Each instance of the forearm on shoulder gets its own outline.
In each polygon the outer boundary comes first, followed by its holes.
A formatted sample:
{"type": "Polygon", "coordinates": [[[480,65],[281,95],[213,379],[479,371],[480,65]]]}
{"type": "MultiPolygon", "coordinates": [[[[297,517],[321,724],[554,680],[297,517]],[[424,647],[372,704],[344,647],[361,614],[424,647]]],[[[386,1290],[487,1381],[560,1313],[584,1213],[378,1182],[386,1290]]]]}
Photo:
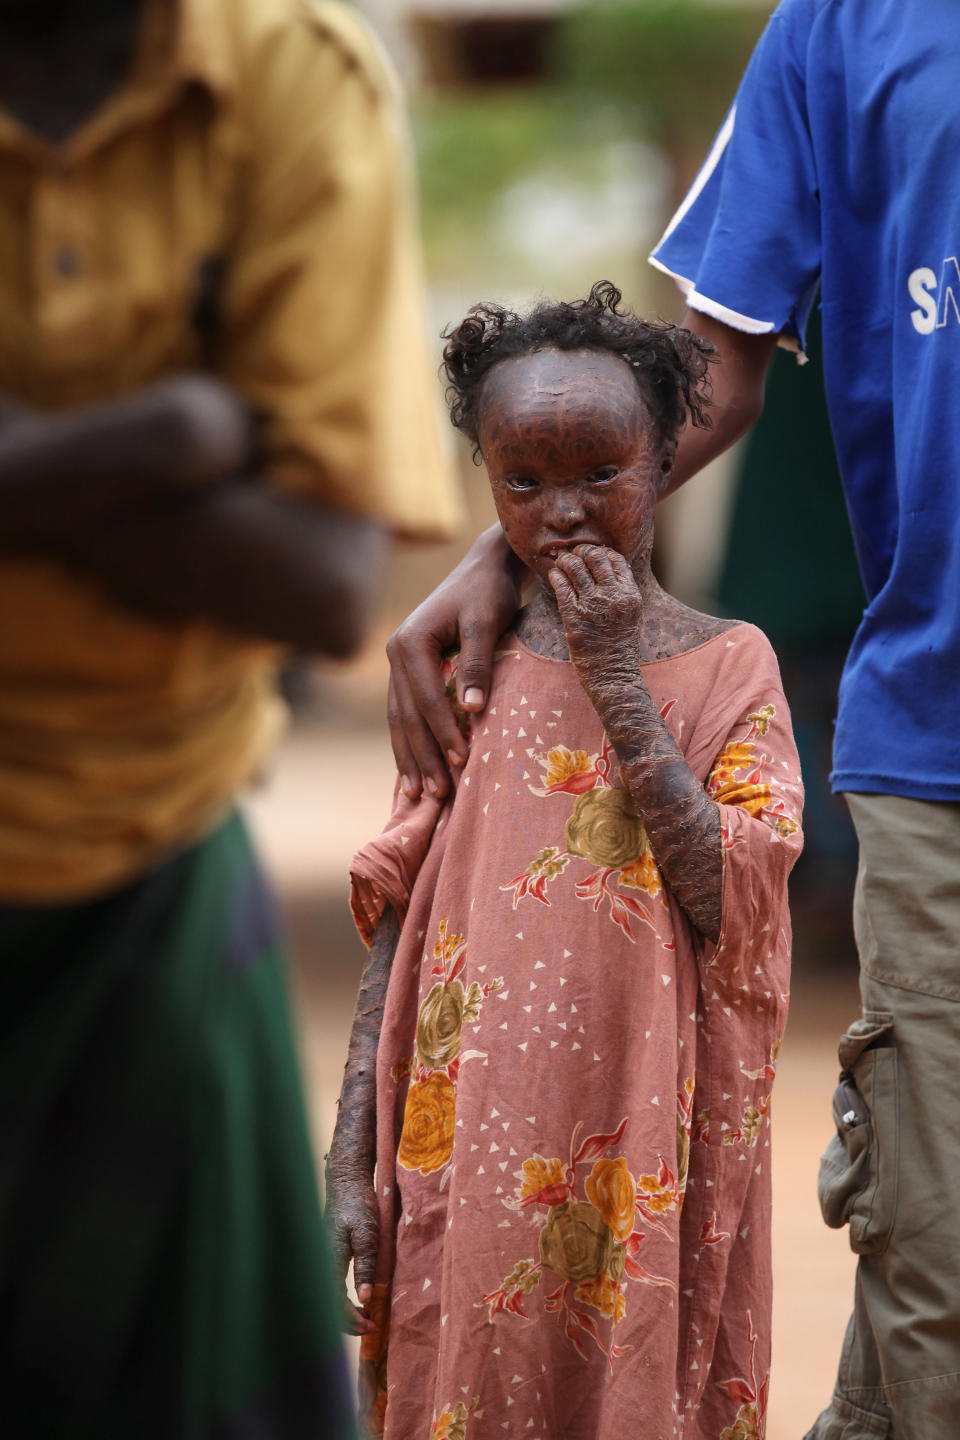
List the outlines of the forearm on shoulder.
{"type": "Polygon", "coordinates": [[[115,598],[158,619],[176,624],[199,618],[237,632],[341,658],[352,655],[363,640],[387,542],[380,527],[369,520],[320,507],[299,497],[278,493],[252,480],[212,489],[171,504],[120,513],[75,532],[59,549],[64,559],[98,579],[115,598]]]}
{"type": "Polygon", "coordinates": [[[174,376],[119,400],[53,414],[12,408],[0,424],[0,549],[33,551],[54,544],[76,526],[110,512],[186,493],[236,473],[249,463],[253,444],[253,421],[237,397],[221,382],[204,376],[174,376]]]}
{"type": "Polygon", "coordinates": [[[710,941],[717,942],[721,930],[723,868],[719,809],[695,776],[662,719],[642,678],[612,694],[600,717],[618,757],[622,781],[642,817],[655,860],[669,888],[696,929],[710,941]]]}
{"type": "Polygon", "coordinates": [[[776,334],[755,335],[736,330],[698,311],[687,310],[681,323],[683,327],[711,341],[718,351],[718,362],[710,367],[712,405],[709,411],[711,428],[701,429],[688,424],[681,435],[666,493],[670,493],[727,449],[755,423],[763,409],[766,378],[777,343],[776,334]]]}
{"type": "Polygon", "coordinates": [[[376,1157],[376,1062],[390,973],[400,934],[400,923],[394,910],[388,906],[377,926],[362,974],[349,1045],[334,1134],[327,1159],[328,1183],[333,1183],[344,1170],[359,1168],[372,1175],[376,1157]]]}

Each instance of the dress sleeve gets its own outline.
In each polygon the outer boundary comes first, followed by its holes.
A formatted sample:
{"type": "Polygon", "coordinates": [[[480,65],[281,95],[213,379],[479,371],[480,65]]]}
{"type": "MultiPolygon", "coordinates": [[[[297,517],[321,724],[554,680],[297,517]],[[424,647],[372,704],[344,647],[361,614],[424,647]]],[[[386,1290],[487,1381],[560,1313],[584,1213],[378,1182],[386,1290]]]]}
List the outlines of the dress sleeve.
{"type": "Polygon", "coordinates": [[[743,966],[742,951],[748,943],[770,949],[783,927],[789,952],[789,922],[787,912],[787,877],[802,849],[801,823],[803,790],[799,759],[793,737],[788,706],[780,689],[765,688],[743,709],[718,752],[706,782],[707,793],[720,805],[723,853],[722,930],[716,947],[708,947],[707,968],[731,981],[743,966]]]}
{"type": "Polygon", "coordinates": [[[807,47],[817,0],[784,0],[771,18],[746,71],[734,103],[697,178],[652,255],[650,262],[676,280],[691,307],[747,334],[777,333],[790,348],[803,348],[805,329],[819,283],[821,244],[819,187],[807,108],[807,47]]]}
{"type": "Polygon", "coordinates": [[[260,46],[242,82],[248,93],[247,165],[242,206],[223,291],[223,371],[265,419],[264,442],[269,478],[283,488],[379,521],[400,533],[426,538],[449,535],[462,516],[440,414],[441,394],[426,340],[426,307],[420,267],[412,171],[403,111],[392,72],[360,19],[343,4],[303,5],[301,17],[260,46]]]}
{"type": "Polygon", "coordinates": [[[356,926],[365,944],[369,947],[378,923],[387,905],[392,906],[402,924],[405,918],[414,884],[425,859],[446,803],[424,794],[419,800],[411,800],[400,790],[398,781],[391,815],[382,833],[355,853],[350,865],[351,909],[356,926]]]}
{"type": "MultiPolygon", "coordinates": [[[[440,801],[425,793],[417,800],[410,800],[396,784],[392,814],[381,834],[358,851],[351,862],[351,906],[354,920],[365,944],[369,947],[377,924],[387,904],[392,905],[402,923],[405,917],[415,882],[423,866],[437,831],[441,827],[455,800],[460,778],[454,774],[452,794],[440,801]]],[[[440,672],[456,723],[468,745],[473,744],[473,717],[462,709],[457,698],[456,677],[459,664],[459,652],[450,652],[442,658],[440,672]]]]}
{"type": "Polygon", "coordinates": [[[681,1218],[693,1292],[691,1332],[699,1336],[716,1334],[714,1353],[724,1366],[710,1376],[706,1406],[731,1436],[749,1406],[765,1407],[769,1367],[771,1290],[771,1178],[769,1126],[773,1085],[789,999],[791,933],[787,897],[787,877],[801,850],[802,781],[789,715],[772,649],[760,632],[747,630],[728,653],[735,668],[718,680],[718,723],[709,742],[714,758],[707,762],[706,790],[720,806],[723,852],[722,921],[718,944],[701,943],[693,1140],[707,1146],[681,1218]],[[720,705],[728,718],[719,724],[720,705]]]}
{"type": "Polygon", "coordinates": [[[803,786],[788,707],[779,685],[775,660],[768,646],[769,665],[759,662],[755,688],[752,684],[716,754],[706,782],[707,791],[720,807],[723,860],[721,932],[716,946],[705,941],[700,948],[701,986],[712,1029],[722,1039],[713,1061],[724,1073],[722,1118],[727,1143],[750,1138],[748,1131],[764,1119],[789,1002],[791,934],[787,887],[788,876],[801,851],[803,786]]]}

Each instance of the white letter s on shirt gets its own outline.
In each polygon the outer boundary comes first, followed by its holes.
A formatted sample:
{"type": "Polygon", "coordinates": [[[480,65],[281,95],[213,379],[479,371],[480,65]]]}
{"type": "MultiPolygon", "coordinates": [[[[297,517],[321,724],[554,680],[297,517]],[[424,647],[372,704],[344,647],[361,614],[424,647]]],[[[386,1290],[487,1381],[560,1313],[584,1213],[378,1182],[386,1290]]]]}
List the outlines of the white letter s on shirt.
{"type": "Polygon", "coordinates": [[[934,271],[928,267],[920,267],[911,272],[908,278],[908,288],[910,296],[919,308],[912,311],[910,317],[916,331],[924,335],[932,333],[937,323],[937,277],[934,271]]]}

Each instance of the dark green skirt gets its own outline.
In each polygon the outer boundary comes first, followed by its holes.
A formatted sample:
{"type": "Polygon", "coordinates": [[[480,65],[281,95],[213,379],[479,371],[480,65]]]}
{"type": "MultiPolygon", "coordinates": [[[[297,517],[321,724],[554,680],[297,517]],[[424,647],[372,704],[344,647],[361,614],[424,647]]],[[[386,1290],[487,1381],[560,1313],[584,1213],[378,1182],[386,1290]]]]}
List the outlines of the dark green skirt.
{"type": "Polygon", "coordinates": [[[86,904],[40,908],[0,907],[0,1432],[14,1440],[339,1440],[354,1435],[328,1258],[288,1013],[284,956],[273,906],[239,818],[233,817],[212,836],[125,890],[86,904]]]}

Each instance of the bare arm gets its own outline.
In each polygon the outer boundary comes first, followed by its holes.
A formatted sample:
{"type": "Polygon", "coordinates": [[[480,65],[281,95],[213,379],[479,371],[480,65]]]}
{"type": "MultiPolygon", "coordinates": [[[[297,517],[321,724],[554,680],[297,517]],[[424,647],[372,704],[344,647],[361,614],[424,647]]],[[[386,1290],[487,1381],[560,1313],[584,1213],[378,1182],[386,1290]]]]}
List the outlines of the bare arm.
{"type": "MultiPolygon", "coordinates": [[[[387,648],[391,666],[390,726],[393,749],[405,792],[412,796],[419,794],[422,782],[434,795],[445,796],[449,785],[447,764],[465,762],[465,747],[451,715],[439,674],[439,656],[457,643],[462,649],[457,681],[460,703],[467,711],[482,711],[488,695],[494,645],[518,609],[522,570],[497,525],[482,534],[459,566],[398,629],[387,648]]],[[[689,425],[681,436],[668,487],[669,494],[737,440],[761,414],[766,374],[776,345],[776,335],[747,335],[698,312],[688,310],[682,322],[686,328],[713,341],[722,361],[712,368],[713,391],[712,428],[704,431],[689,425]]]]}
{"type": "Polygon", "coordinates": [[[83,524],[116,510],[148,504],[165,497],[186,496],[241,471],[252,459],[253,425],[249,414],[230,389],[217,380],[199,375],[181,375],[159,382],[123,399],[51,415],[5,404],[0,421],[0,550],[36,551],[44,549],[83,524]]]}
{"type": "Polygon", "coordinates": [[[112,514],[94,525],[79,527],[57,547],[59,555],[103,584],[114,597],[163,621],[178,623],[200,618],[234,631],[342,658],[352,654],[362,641],[386,546],[385,535],[374,522],[319,507],[298,497],[274,492],[252,481],[237,481],[176,502],[112,514]]]}
{"type": "Polygon", "coordinates": [[[622,780],[643,821],[655,860],[669,888],[697,931],[715,943],[721,930],[722,860],[720,811],[691,770],[660,714],[639,671],[637,634],[642,620],[642,599],[627,561],[615,551],[602,547],[587,547],[561,555],[551,576],[564,626],[571,660],[617,754],[622,780]]]}
{"type": "Polygon", "coordinates": [[[711,341],[717,349],[720,362],[711,367],[712,394],[711,429],[701,429],[688,424],[680,438],[670,478],[664,494],[672,493],[707,464],[727,449],[756,422],[762,412],[766,377],[777,343],[775,334],[752,335],[734,329],[702,313],[688,309],[680,323],[684,328],[711,341]]]}
{"type": "Polygon", "coordinates": [[[395,912],[388,907],[377,926],[361,979],[334,1133],[326,1163],[326,1215],[332,1227],[335,1267],[342,1284],[352,1257],[354,1268],[354,1282],[361,1308],[351,1305],[344,1292],[343,1305],[347,1328],[350,1333],[370,1333],[376,1328],[364,1309],[372,1297],[379,1235],[378,1215],[374,1185],[376,1154],[376,1060],[390,973],[401,929],[395,912]]]}
{"type": "Polygon", "coordinates": [[[641,676],[635,675],[631,685],[608,683],[597,710],[619,759],[621,777],[643,820],[654,856],[666,883],[696,929],[715,944],[721,931],[722,861],[720,811],[691,770],[658,711],[641,676]]]}

